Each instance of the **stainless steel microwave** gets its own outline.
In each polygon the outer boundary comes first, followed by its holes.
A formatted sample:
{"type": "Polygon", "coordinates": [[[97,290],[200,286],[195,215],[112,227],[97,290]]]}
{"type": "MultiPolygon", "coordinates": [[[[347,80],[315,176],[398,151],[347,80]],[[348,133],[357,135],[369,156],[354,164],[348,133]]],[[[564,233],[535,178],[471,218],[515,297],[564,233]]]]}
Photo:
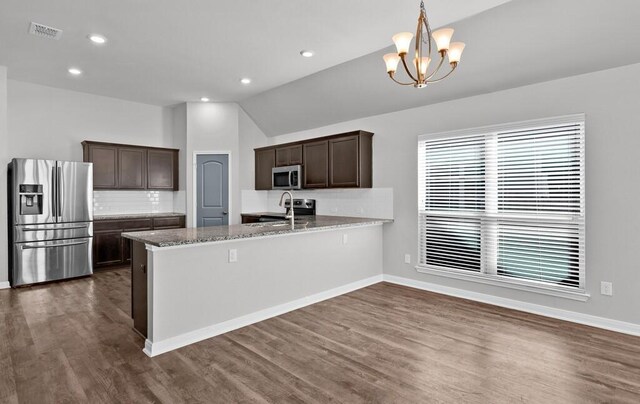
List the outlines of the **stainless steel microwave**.
{"type": "Polygon", "coordinates": [[[288,190],[293,189],[302,189],[302,165],[294,165],[290,166],[276,167],[272,168],[272,189],[284,189],[288,190]]]}

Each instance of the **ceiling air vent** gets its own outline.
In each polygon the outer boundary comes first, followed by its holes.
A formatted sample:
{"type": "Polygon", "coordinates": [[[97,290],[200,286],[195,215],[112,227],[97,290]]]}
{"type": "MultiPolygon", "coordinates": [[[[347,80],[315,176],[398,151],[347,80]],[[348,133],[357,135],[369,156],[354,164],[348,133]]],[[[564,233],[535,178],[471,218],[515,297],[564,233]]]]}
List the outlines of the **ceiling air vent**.
{"type": "Polygon", "coordinates": [[[62,30],[47,26],[39,23],[31,22],[29,30],[29,33],[33,35],[45,38],[58,40],[62,35],[63,31],[62,30]]]}

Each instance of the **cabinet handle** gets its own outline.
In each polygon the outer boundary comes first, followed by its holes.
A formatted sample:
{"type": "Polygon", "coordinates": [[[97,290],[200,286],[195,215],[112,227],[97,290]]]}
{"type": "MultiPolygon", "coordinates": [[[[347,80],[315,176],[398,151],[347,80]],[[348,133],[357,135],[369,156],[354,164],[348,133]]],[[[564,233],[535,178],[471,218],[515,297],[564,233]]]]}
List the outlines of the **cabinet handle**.
{"type": "Polygon", "coordinates": [[[146,274],[146,264],[141,264],[140,267],[142,271],[142,272],[146,274]]]}

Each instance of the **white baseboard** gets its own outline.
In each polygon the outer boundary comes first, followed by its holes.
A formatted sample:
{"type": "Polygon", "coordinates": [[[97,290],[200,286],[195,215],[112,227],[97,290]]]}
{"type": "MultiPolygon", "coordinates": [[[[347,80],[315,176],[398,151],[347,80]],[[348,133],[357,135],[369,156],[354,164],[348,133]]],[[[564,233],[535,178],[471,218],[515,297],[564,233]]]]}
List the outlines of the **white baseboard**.
{"type": "Polygon", "coordinates": [[[383,280],[390,283],[433,292],[476,301],[553,318],[600,328],[636,336],[640,336],[640,325],[601,317],[534,304],[460,289],[448,287],[436,284],[385,274],[383,280]]]}
{"type": "Polygon", "coordinates": [[[274,317],[275,317],[300,308],[372,285],[383,281],[383,274],[371,277],[296,300],[252,313],[217,324],[173,337],[162,341],[152,342],[147,339],[143,351],[147,355],[151,357],[222,334],[274,317]]]}
{"type": "Polygon", "coordinates": [[[0,283],[0,289],[9,289],[11,287],[9,282],[7,281],[3,281],[1,282],[0,283]]]}

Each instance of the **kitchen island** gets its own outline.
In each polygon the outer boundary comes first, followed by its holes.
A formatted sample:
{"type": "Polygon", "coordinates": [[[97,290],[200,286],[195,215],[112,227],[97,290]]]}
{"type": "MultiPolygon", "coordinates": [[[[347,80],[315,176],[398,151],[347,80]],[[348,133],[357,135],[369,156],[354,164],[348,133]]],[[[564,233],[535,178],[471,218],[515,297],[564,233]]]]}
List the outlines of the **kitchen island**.
{"type": "Polygon", "coordinates": [[[379,282],[382,278],[382,225],[390,220],[325,216],[315,216],[296,221],[293,229],[288,221],[212,227],[123,233],[123,237],[132,240],[133,259],[132,266],[132,313],[135,328],[146,338],[144,352],[150,357],[342,294],[379,282]]]}

